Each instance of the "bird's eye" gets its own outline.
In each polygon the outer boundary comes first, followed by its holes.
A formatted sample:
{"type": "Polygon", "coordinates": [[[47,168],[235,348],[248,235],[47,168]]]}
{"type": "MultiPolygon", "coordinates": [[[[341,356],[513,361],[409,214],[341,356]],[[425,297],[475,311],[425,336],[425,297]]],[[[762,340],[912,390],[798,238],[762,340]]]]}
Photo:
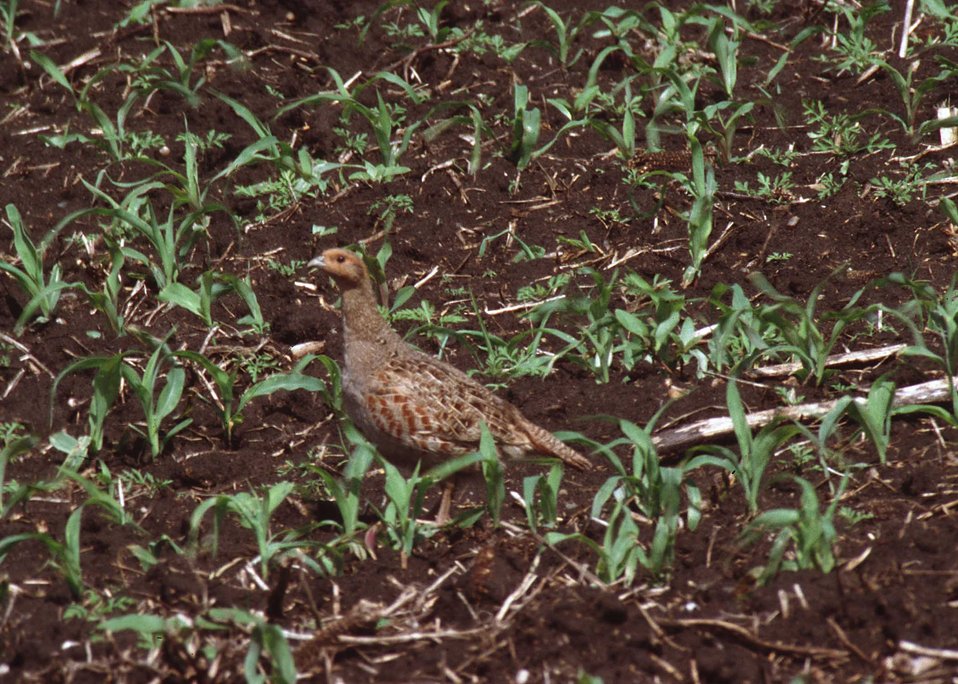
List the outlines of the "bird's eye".
{"type": "Polygon", "coordinates": [[[344,255],[338,255],[336,260],[337,260],[338,263],[343,263],[347,260],[346,259],[344,255]]]}

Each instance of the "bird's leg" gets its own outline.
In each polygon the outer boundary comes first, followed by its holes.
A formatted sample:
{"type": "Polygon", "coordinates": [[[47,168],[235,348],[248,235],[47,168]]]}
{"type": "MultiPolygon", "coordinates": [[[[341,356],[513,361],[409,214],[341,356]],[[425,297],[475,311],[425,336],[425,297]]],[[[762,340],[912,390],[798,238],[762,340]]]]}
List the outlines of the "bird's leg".
{"type": "Polygon", "coordinates": [[[457,486],[457,476],[455,474],[443,483],[443,489],[439,507],[435,521],[436,526],[445,526],[450,520],[450,513],[453,495],[457,486]]]}

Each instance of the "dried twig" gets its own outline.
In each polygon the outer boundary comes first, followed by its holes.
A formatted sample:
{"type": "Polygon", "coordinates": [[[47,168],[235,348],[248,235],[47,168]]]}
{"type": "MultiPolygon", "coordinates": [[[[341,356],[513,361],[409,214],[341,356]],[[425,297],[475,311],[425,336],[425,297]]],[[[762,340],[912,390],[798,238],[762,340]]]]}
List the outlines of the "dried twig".
{"type": "Polygon", "coordinates": [[[958,650],[950,649],[939,649],[922,646],[908,641],[903,640],[899,642],[900,650],[913,654],[942,659],[945,660],[958,660],[958,650]]]}
{"type": "MultiPolygon", "coordinates": [[[[652,436],[653,442],[659,451],[670,451],[722,435],[732,434],[734,427],[731,417],[718,417],[701,421],[652,436]]],[[[777,420],[789,420],[800,421],[821,418],[834,408],[838,400],[832,400],[823,402],[809,403],[760,411],[746,416],[749,427],[754,430],[777,420]]],[[[940,379],[902,388],[896,390],[892,406],[897,407],[914,404],[937,403],[948,400],[950,396],[948,379],[940,379]]],[[[864,399],[856,396],[855,403],[864,403],[864,399]]]]}
{"type": "Polygon", "coordinates": [[[904,14],[902,34],[898,52],[898,57],[904,59],[906,55],[909,38],[912,30],[912,20],[914,0],[907,0],[904,14]]]}
{"type": "Polygon", "coordinates": [[[704,628],[709,630],[726,632],[763,651],[792,654],[811,657],[846,659],[849,655],[844,651],[820,647],[795,645],[769,641],[760,638],[741,626],[730,622],[712,619],[683,619],[673,620],[660,620],[660,624],[666,627],[695,628],[704,628]]]}
{"type": "MultiPolygon", "coordinates": [[[[883,347],[832,355],[826,359],[825,366],[829,368],[839,366],[871,362],[885,359],[897,354],[909,345],[903,344],[896,344],[883,347]]],[[[802,369],[802,363],[792,362],[750,369],[748,375],[766,378],[790,375],[802,369]]]]}

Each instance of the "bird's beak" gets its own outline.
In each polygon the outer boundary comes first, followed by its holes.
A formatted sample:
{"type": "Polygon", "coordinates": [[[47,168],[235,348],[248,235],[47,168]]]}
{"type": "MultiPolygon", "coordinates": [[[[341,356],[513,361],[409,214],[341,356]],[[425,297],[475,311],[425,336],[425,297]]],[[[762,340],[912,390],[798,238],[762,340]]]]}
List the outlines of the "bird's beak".
{"type": "Polygon", "coordinates": [[[324,257],[321,255],[314,258],[308,262],[307,267],[312,269],[313,268],[325,268],[325,262],[324,257]]]}

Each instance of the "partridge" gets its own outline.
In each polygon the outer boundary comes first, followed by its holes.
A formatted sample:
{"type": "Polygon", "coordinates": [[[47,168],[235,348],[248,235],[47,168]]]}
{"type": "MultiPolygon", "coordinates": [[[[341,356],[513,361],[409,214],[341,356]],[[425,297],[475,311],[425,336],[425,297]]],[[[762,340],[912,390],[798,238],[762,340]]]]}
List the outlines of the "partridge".
{"type": "Polygon", "coordinates": [[[478,449],[483,423],[487,425],[501,454],[513,459],[535,454],[556,457],[579,470],[592,467],[586,458],[522,415],[518,409],[457,369],[405,343],[379,312],[368,272],[361,258],[345,249],[329,249],[309,262],[308,266],[321,268],[332,277],[342,292],[344,355],[342,386],[346,413],[386,459],[406,460],[451,457],[473,452],[478,449]]]}

